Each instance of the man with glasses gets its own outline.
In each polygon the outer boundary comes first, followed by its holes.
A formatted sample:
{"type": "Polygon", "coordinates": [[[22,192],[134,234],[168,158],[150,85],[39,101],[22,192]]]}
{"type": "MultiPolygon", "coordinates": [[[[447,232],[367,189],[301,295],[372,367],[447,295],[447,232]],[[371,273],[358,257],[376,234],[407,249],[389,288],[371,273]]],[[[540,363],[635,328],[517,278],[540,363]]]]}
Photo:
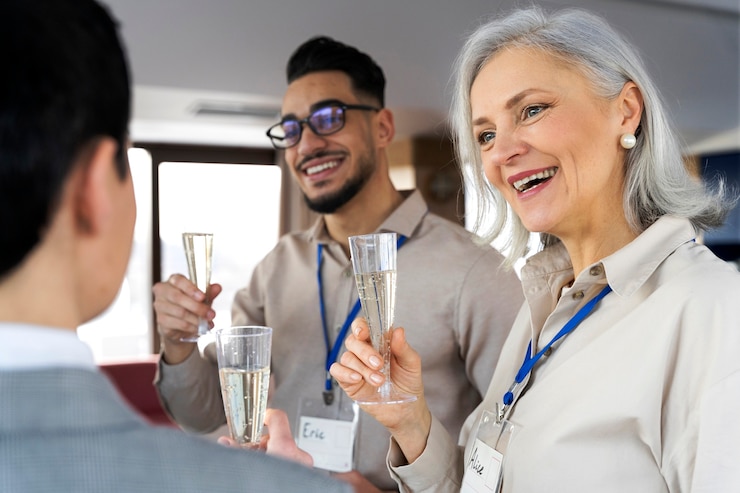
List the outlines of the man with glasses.
{"type": "MultiPolygon", "coordinates": [[[[284,150],[287,166],[299,186],[309,207],[322,215],[310,230],[285,235],[254,271],[248,286],[235,295],[232,323],[268,325],[274,328],[270,406],[287,411],[299,446],[312,454],[315,466],[332,471],[360,491],[396,490],[384,463],[390,435],[375,421],[362,413],[332,381],[327,370],[342,349],[344,334],[360,309],[346,240],[349,236],[384,231],[396,232],[400,237],[395,325],[405,327],[408,341],[419,351],[424,363],[426,394],[430,406],[452,434],[458,432],[466,416],[476,407],[487,388],[503,342],[523,299],[517,275],[499,268],[504,258],[491,247],[474,245],[471,235],[458,225],[430,213],[419,191],[398,192],[391,183],[386,149],[395,135],[393,115],[384,102],[385,76],[370,56],[325,36],[308,40],[294,52],[287,65],[288,86],[282,103],[282,119],[266,132],[276,148],[284,150]]],[[[180,342],[181,335],[196,332],[198,316],[214,317],[197,289],[183,276],[177,274],[154,288],[158,324],[164,344],[158,389],[169,412],[187,430],[210,432],[225,422],[215,359],[207,348],[202,355],[193,344],[180,342]]]]}

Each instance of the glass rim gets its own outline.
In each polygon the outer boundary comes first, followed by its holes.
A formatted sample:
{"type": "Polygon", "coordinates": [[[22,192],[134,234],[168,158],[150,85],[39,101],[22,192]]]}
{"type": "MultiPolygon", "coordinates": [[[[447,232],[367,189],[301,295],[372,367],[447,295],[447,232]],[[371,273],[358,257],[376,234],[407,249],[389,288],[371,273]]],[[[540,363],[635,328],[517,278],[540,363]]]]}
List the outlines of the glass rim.
{"type": "Polygon", "coordinates": [[[397,236],[397,232],[391,232],[385,231],[387,232],[381,232],[371,233],[359,235],[354,235],[349,237],[348,240],[354,238],[358,238],[365,239],[373,237],[389,235],[392,236],[397,236]]]}
{"type": "Polygon", "coordinates": [[[218,327],[211,330],[214,336],[223,335],[227,337],[257,337],[272,334],[273,330],[272,327],[257,325],[238,325],[234,326],[230,326],[218,327]],[[230,333],[228,332],[237,329],[257,329],[253,332],[249,333],[230,333]]]}

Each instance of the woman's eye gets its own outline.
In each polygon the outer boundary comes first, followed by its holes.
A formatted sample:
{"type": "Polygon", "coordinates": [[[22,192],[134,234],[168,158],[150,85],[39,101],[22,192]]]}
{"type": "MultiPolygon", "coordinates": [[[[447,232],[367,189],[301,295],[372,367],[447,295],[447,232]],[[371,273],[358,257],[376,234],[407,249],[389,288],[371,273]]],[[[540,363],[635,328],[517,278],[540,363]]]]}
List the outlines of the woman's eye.
{"type": "Polygon", "coordinates": [[[495,138],[495,132],[491,131],[483,131],[485,132],[481,132],[478,136],[478,143],[482,145],[491,143],[495,138]]]}
{"type": "Polygon", "coordinates": [[[534,117],[541,113],[547,107],[543,105],[537,105],[535,106],[530,106],[524,109],[523,116],[524,119],[526,119],[534,117]]]}

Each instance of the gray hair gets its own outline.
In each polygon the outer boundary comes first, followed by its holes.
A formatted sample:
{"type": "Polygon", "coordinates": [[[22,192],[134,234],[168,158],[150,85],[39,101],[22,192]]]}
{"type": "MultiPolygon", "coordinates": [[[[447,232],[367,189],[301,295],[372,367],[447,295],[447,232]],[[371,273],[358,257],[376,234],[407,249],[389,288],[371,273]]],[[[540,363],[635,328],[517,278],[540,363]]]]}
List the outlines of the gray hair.
{"type": "MultiPolygon", "coordinates": [[[[467,40],[456,61],[453,98],[450,118],[457,155],[465,180],[477,194],[479,206],[474,229],[486,244],[497,238],[511,221],[512,236],[505,248],[507,252],[507,266],[526,254],[529,233],[498,191],[489,183],[484,174],[479,146],[472,130],[470,92],[473,82],[482,68],[498,51],[507,47],[526,47],[542,50],[574,65],[591,83],[599,97],[612,99],[618,96],[625,83],[633,81],[642,93],[644,108],[637,134],[637,145],[626,153],[623,207],[628,222],[636,233],[642,232],[659,218],[667,214],[688,218],[697,232],[720,226],[736,199],[729,196],[721,180],[713,191],[703,182],[690,174],[683,161],[680,144],[671,126],[660,95],[649,76],[637,51],[598,16],[578,9],[568,9],[550,14],[538,7],[530,7],[491,21],[479,27],[467,40]],[[494,223],[483,232],[484,219],[489,211],[495,214],[494,223]]],[[[544,233],[541,237],[544,246],[559,240],[544,233]]]]}

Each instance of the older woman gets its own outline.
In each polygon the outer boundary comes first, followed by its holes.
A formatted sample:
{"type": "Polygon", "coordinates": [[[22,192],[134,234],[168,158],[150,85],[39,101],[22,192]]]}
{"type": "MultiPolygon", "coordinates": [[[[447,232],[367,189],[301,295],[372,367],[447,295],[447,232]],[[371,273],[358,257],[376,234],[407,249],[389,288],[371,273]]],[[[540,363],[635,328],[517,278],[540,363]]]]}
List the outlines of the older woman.
{"type": "MultiPolygon", "coordinates": [[[[544,249],[528,260],[521,273],[526,300],[503,351],[485,400],[467,421],[457,445],[426,408],[421,381],[421,362],[398,328],[392,335],[392,377],[396,386],[419,397],[413,404],[365,406],[393,434],[388,464],[402,491],[601,492],[740,491],[740,275],[695,240],[700,231],[720,225],[733,203],[722,190],[710,191],[687,171],[658,94],[635,51],[600,18],[572,9],[549,15],[533,7],[483,25],[469,38],[458,60],[456,91],[452,114],[459,159],[484,203],[488,200],[496,209],[496,222],[486,241],[498,236],[511,216],[514,230],[509,263],[525,253],[529,232],[540,232],[544,249]]],[[[367,342],[367,325],[359,320],[346,344],[348,351],[330,371],[353,399],[371,391],[382,381],[376,354],[367,342]]]]}

